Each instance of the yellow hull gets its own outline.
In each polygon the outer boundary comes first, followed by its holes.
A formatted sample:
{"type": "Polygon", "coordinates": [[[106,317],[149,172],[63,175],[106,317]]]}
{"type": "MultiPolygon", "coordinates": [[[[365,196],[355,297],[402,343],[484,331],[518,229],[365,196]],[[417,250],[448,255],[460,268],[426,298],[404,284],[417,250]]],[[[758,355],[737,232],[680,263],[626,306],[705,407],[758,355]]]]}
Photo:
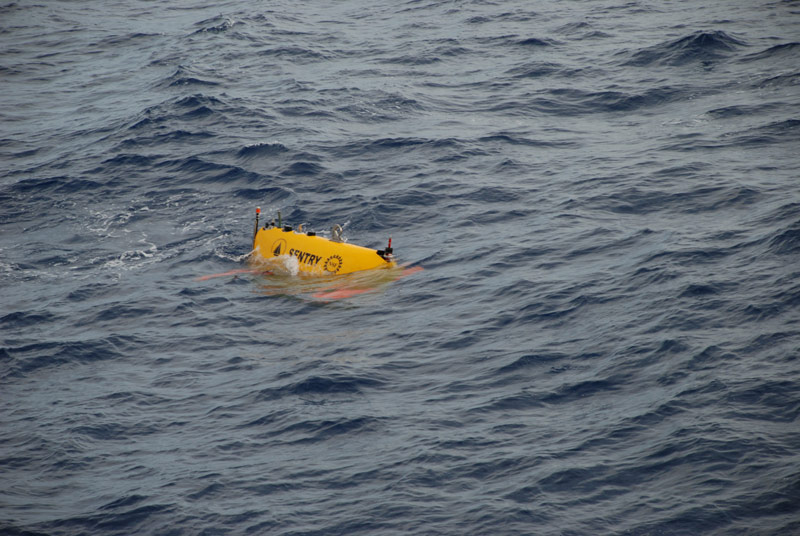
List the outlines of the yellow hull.
{"type": "Polygon", "coordinates": [[[337,242],[311,234],[294,231],[289,228],[268,227],[259,229],[255,235],[254,244],[255,255],[265,259],[271,259],[283,256],[296,257],[299,271],[323,275],[337,274],[338,275],[384,267],[390,267],[396,265],[391,258],[391,252],[387,253],[352,244],[337,242]]]}

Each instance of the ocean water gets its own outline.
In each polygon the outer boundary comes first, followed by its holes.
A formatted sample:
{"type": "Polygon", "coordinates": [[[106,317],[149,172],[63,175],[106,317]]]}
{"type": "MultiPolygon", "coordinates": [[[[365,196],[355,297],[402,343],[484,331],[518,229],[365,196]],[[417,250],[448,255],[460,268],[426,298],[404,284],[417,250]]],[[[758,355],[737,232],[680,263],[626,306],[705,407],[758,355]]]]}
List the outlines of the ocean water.
{"type": "Polygon", "coordinates": [[[101,2],[4,2],[0,14],[0,533],[6,535],[599,535],[800,535],[800,3],[792,1],[343,1],[101,2]],[[391,236],[399,262],[422,271],[344,300],[318,300],[307,277],[232,273],[247,267],[256,205],[264,214],[325,233],[338,222],[351,242],[378,248],[391,236]]]}

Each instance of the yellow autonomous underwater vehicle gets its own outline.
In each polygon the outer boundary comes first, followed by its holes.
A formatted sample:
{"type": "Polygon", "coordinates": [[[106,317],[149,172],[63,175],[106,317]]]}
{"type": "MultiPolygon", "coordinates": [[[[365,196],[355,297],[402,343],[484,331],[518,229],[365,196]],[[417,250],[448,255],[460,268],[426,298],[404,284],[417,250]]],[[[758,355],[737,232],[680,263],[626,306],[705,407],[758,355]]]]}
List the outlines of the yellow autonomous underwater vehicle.
{"type": "Polygon", "coordinates": [[[296,230],[289,226],[283,226],[278,211],[278,222],[272,221],[259,229],[260,206],[256,211],[256,216],[253,243],[254,255],[269,259],[286,255],[297,258],[298,271],[322,275],[341,275],[359,271],[379,268],[392,267],[396,265],[393,254],[390,236],[388,246],[383,250],[377,250],[343,242],[341,226],[337,225],[332,228],[330,239],[318,235],[314,232],[303,232],[302,225],[296,230]]]}
{"type": "Polygon", "coordinates": [[[410,267],[406,265],[398,266],[393,255],[390,236],[388,246],[382,251],[343,242],[342,228],[336,224],[331,231],[331,238],[320,237],[313,232],[303,232],[301,225],[296,231],[291,227],[282,225],[279,211],[277,225],[274,220],[267,225],[259,227],[260,208],[257,208],[253,238],[253,249],[247,257],[251,267],[197,277],[198,281],[238,275],[246,273],[258,276],[259,286],[262,292],[268,295],[297,295],[325,301],[339,300],[375,291],[396,280],[423,271],[421,266],[410,267]]]}

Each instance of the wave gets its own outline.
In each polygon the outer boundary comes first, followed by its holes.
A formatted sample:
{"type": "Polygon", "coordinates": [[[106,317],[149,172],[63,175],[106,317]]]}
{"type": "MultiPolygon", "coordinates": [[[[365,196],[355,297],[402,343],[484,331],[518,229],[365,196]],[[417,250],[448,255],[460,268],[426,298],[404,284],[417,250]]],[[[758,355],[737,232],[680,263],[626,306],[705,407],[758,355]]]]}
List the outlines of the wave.
{"type": "Polygon", "coordinates": [[[221,15],[200,21],[194,24],[197,29],[193,34],[199,34],[210,33],[215,34],[227,32],[237,25],[245,23],[239,21],[235,21],[231,18],[221,15]]]}
{"type": "Polygon", "coordinates": [[[97,189],[103,185],[95,180],[65,176],[49,176],[36,179],[23,179],[12,184],[7,190],[10,194],[15,195],[27,194],[32,192],[64,195],[83,191],[97,189]]]}
{"type": "Polygon", "coordinates": [[[528,47],[547,47],[552,46],[556,43],[551,40],[532,37],[517,41],[517,45],[528,47]]]}
{"type": "MultiPolygon", "coordinates": [[[[314,399],[357,395],[362,396],[371,390],[379,388],[386,383],[374,375],[359,376],[342,374],[333,374],[324,376],[316,375],[307,376],[294,382],[278,387],[271,387],[260,390],[257,395],[257,400],[276,400],[288,397],[296,397],[314,399]]],[[[264,425],[262,418],[247,425],[264,425]]]]}
{"type": "Polygon", "coordinates": [[[762,89],[764,88],[787,87],[794,87],[800,84],[800,72],[789,72],[767,77],[756,83],[755,87],[762,89]]]}
{"type": "Polygon", "coordinates": [[[307,48],[296,46],[279,46],[260,50],[257,54],[260,56],[272,57],[283,60],[289,59],[293,61],[299,61],[300,63],[311,62],[329,61],[333,59],[333,55],[329,52],[323,52],[307,48]]]}
{"type": "Polygon", "coordinates": [[[284,145],[280,143],[264,143],[255,143],[244,146],[237,152],[237,156],[247,159],[251,159],[265,157],[270,157],[288,154],[290,150],[284,145]]]}
{"type": "MultiPolygon", "coordinates": [[[[165,126],[174,132],[180,130],[181,124],[193,124],[201,120],[206,120],[212,116],[221,117],[231,112],[230,108],[218,98],[199,94],[170,99],[157,105],[149,107],[129,121],[128,130],[135,132],[137,136],[144,137],[143,131],[154,129],[158,131],[156,136],[168,136],[173,133],[163,133],[161,127],[165,126]]],[[[137,138],[131,138],[125,140],[132,144],[141,143],[137,138]]],[[[152,144],[152,139],[147,141],[152,144]]]]}
{"type": "Polygon", "coordinates": [[[3,375],[4,379],[17,378],[23,378],[44,368],[48,368],[117,359],[122,357],[128,352],[140,345],[142,341],[136,337],[125,335],[114,335],[99,339],[64,341],[50,341],[3,347],[1,350],[7,362],[7,368],[3,375]]]}
{"type": "Polygon", "coordinates": [[[636,187],[630,187],[620,191],[593,197],[589,200],[588,204],[598,210],[605,210],[617,213],[636,214],[649,214],[662,212],[687,214],[708,212],[712,213],[720,210],[745,207],[754,203],[760,199],[762,195],[758,189],[743,186],[728,187],[700,186],[687,191],[674,192],[636,187]]]}
{"type": "Polygon", "coordinates": [[[770,239],[769,246],[772,253],[780,255],[791,255],[800,252],[800,220],[781,228],[774,237],[770,239]]]}
{"type": "Polygon", "coordinates": [[[751,116],[765,115],[784,108],[785,104],[777,102],[772,102],[768,103],[763,103],[744,105],[734,105],[717,108],[711,110],[705,113],[714,119],[726,119],[751,116]]]}
{"type": "MultiPolygon", "coordinates": [[[[715,150],[728,148],[743,149],[750,147],[766,147],[777,148],[784,144],[787,148],[798,141],[798,126],[800,126],[800,120],[792,119],[785,119],[739,131],[729,132],[714,138],[702,138],[693,134],[686,135],[684,140],[677,142],[673,140],[663,149],[686,152],[695,151],[715,150]]],[[[752,117],[747,108],[739,107],[712,110],[708,113],[710,117],[725,119],[735,117],[740,113],[752,117]]],[[[773,105],[754,105],[756,109],[762,110],[773,105]]],[[[776,103],[777,109],[782,103],[776,103]]]]}
{"type": "Polygon", "coordinates": [[[108,36],[100,40],[89,45],[91,47],[95,47],[100,50],[106,50],[110,47],[124,47],[130,45],[138,46],[138,41],[152,42],[162,37],[162,34],[139,32],[132,32],[125,34],[108,36]]]}
{"type": "Polygon", "coordinates": [[[747,46],[746,42],[733,37],[722,31],[699,31],[684,37],[642,49],[632,53],[623,53],[630,57],[621,64],[639,67],[654,65],[678,66],[698,62],[713,62],[724,58],[743,47],[747,46]]]}
{"type": "Polygon", "coordinates": [[[219,86],[220,82],[215,81],[202,78],[200,74],[192,71],[184,67],[180,66],[174,73],[162,81],[159,85],[163,87],[172,88],[178,87],[195,86],[204,87],[202,86],[210,87],[219,86]]]}
{"type": "Polygon", "coordinates": [[[331,99],[329,107],[339,114],[362,121],[375,122],[402,120],[425,111],[426,107],[421,103],[413,98],[409,98],[400,93],[381,91],[357,92],[353,93],[349,92],[331,91],[322,93],[326,99],[331,99]]]}
{"type": "Polygon", "coordinates": [[[777,121],[736,133],[729,134],[730,140],[725,144],[739,147],[754,146],[776,146],[782,143],[795,144],[800,140],[800,119],[788,119],[777,121]]]}
{"type": "Polygon", "coordinates": [[[569,68],[562,64],[549,61],[531,61],[507,70],[507,74],[512,75],[516,78],[524,79],[527,78],[546,78],[558,76],[565,77],[570,77],[579,76],[585,72],[585,69],[577,68],[569,68]]]}
{"type": "Polygon", "coordinates": [[[792,60],[796,59],[797,55],[800,50],[800,43],[796,42],[791,42],[773,46],[759,52],[746,55],[739,59],[740,62],[747,62],[758,61],[768,59],[772,60],[777,59],[783,59],[792,60]]]}
{"type": "MultiPolygon", "coordinates": [[[[515,116],[533,113],[567,117],[603,113],[632,112],[653,109],[686,98],[687,89],[679,87],[665,87],[626,91],[592,91],[570,87],[558,87],[541,90],[525,99],[518,98],[496,99],[481,105],[486,111],[511,114],[515,116]]],[[[519,76],[527,77],[527,73],[519,76]]]]}
{"type": "Polygon", "coordinates": [[[437,151],[463,147],[462,141],[454,138],[442,139],[433,139],[410,137],[406,138],[381,138],[360,140],[343,145],[329,146],[325,148],[338,157],[353,157],[386,158],[387,154],[403,154],[421,151],[437,151]]]}

